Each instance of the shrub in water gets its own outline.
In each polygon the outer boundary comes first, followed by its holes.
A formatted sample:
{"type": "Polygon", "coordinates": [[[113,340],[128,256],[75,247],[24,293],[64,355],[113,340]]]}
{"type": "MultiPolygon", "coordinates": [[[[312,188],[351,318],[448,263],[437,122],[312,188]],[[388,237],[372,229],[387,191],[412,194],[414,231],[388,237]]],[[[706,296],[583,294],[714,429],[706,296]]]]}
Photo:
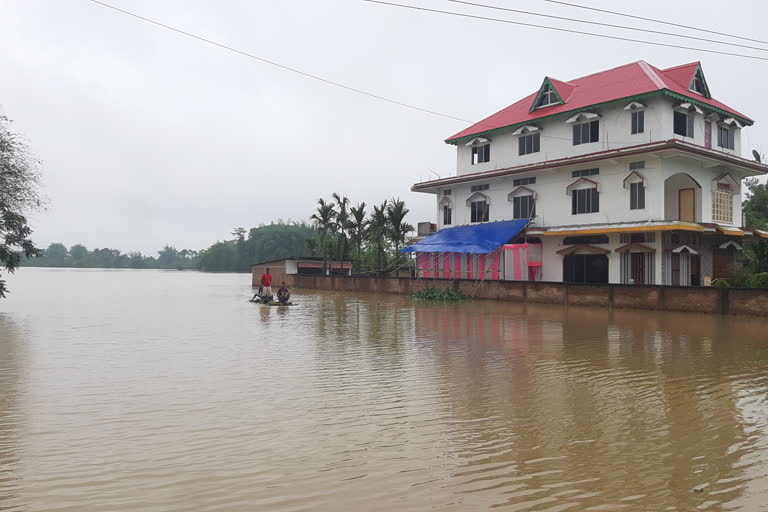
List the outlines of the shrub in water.
{"type": "Polygon", "coordinates": [[[411,295],[414,298],[431,301],[460,301],[468,299],[461,291],[457,291],[446,289],[442,289],[434,287],[428,287],[411,295]]]}
{"type": "Polygon", "coordinates": [[[722,288],[729,288],[732,286],[731,285],[727,280],[723,279],[716,279],[718,280],[714,281],[712,285],[715,287],[722,288]]]}
{"type": "Polygon", "coordinates": [[[754,274],[747,279],[746,283],[747,287],[754,288],[768,288],[768,272],[754,274]]]}

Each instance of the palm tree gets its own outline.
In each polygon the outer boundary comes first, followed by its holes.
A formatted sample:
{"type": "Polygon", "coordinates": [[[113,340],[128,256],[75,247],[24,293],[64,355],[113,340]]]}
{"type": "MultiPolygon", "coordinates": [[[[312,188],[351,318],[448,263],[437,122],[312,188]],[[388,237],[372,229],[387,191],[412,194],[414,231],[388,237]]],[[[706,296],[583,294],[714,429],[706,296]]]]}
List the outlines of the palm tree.
{"type": "Polygon", "coordinates": [[[366,202],[362,202],[350,208],[350,218],[347,226],[352,240],[356,248],[356,259],[360,261],[362,243],[367,235],[369,224],[369,222],[366,218],[366,202]]]}
{"type": "Polygon", "coordinates": [[[387,206],[386,213],[388,224],[388,235],[395,247],[395,252],[399,254],[400,248],[405,245],[405,241],[408,233],[414,230],[413,226],[403,221],[405,217],[410,211],[406,208],[403,200],[392,198],[387,206]]]}
{"type": "Polygon", "coordinates": [[[347,238],[346,230],[348,226],[349,216],[348,205],[349,207],[349,199],[345,196],[341,196],[337,193],[333,192],[332,197],[338,207],[338,210],[336,214],[336,222],[339,232],[339,236],[337,242],[337,250],[338,258],[343,264],[344,256],[346,252],[347,238]]]}
{"type": "Polygon", "coordinates": [[[320,236],[319,246],[323,260],[323,271],[326,272],[327,268],[327,243],[328,235],[335,231],[336,225],[335,220],[337,213],[334,209],[333,203],[326,203],[321,197],[318,201],[317,213],[313,214],[311,218],[314,222],[320,236]]]}
{"type": "Polygon", "coordinates": [[[305,244],[306,248],[308,251],[310,256],[315,256],[317,252],[318,248],[318,244],[316,239],[314,238],[309,238],[305,240],[305,244]]]}
{"type": "Polygon", "coordinates": [[[370,216],[368,233],[371,240],[373,241],[376,251],[377,270],[381,272],[382,266],[382,255],[387,234],[388,221],[387,214],[388,201],[385,200],[382,204],[373,206],[373,211],[370,216]]]}

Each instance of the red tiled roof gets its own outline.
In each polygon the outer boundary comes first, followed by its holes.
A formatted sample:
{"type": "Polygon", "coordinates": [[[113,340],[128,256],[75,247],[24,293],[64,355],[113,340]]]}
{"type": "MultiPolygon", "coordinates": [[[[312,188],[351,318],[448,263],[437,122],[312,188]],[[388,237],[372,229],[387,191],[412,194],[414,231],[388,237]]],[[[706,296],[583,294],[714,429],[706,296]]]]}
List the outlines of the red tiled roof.
{"type": "Polygon", "coordinates": [[[503,127],[530,122],[556,114],[567,112],[614,100],[635,96],[646,93],[665,90],[691,98],[744,119],[751,121],[747,116],[714,99],[705,97],[689,90],[688,86],[699,64],[698,62],[661,70],[643,61],[639,61],[566,82],[548,78],[565,103],[541,108],[531,112],[531,106],[539,91],[537,91],[509,106],[448,138],[449,141],[503,127]]]}

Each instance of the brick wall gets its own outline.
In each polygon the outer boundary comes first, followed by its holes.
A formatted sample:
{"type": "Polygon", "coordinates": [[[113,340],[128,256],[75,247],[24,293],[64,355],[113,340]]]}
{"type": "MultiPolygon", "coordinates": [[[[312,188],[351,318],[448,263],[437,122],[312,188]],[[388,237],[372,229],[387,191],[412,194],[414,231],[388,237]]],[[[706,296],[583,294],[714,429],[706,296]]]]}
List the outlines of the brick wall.
{"type": "Polygon", "coordinates": [[[656,310],[713,314],[727,314],[757,316],[768,316],[768,290],[740,289],[724,289],[705,287],[687,287],[593,284],[570,284],[547,282],[450,280],[444,279],[421,280],[395,277],[364,277],[287,275],[286,281],[290,287],[309,289],[333,290],[351,293],[358,292],[404,294],[412,294],[429,286],[459,290],[472,298],[518,302],[590,306],[605,308],[656,310]]]}

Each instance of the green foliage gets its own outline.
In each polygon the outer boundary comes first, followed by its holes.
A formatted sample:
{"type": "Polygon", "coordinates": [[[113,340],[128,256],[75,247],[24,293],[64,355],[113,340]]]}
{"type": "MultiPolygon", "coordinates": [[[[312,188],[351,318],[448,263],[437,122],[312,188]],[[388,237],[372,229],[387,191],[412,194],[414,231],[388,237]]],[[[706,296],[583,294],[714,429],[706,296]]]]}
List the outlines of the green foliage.
{"type": "MultiPolygon", "coordinates": [[[[747,196],[742,205],[747,227],[764,230],[768,230],[768,186],[753,179],[746,179],[747,196]]],[[[757,238],[745,244],[744,255],[747,269],[749,273],[759,273],[768,272],[768,241],[757,238]]]]}
{"type": "MultiPolygon", "coordinates": [[[[30,212],[40,209],[43,202],[39,194],[39,185],[40,177],[39,162],[31,156],[26,144],[10,127],[11,121],[0,113],[0,267],[13,274],[24,258],[36,256],[39,252],[31,239],[31,231],[25,216],[30,212]]],[[[0,298],[5,297],[7,292],[6,281],[0,278],[0,298]]]]}
{"type": "Polygon", "coordinates": [[[717,288],[730,288],[731,284],[726,280],[721,278],[716,280],[711,285],[717,288]]]}
{"type": "Polygon", "coordinates": [[[751,275],[746,281],[746,286],[750,288],[768,288],[768,272],[762,272],[751,275]]]}
{"type": "Polygon", "coordinates": [[[756,178],[746,179],[745,185],[747,189],[746,198],[742,205],[747,227],[762,229],[768,229],[768,184],[761,184],[756,178]]]}
{"type": "Polygon", "coordinates": [[[246,272],[250,270],[250,265],[258,262],[305,255],[308,247],[308,241],[316,237],[317,231],[305,223],[275,223],[249,229],[246,238],[240,227],[232,233],[237,237],[233,240],[219,241],[200,253],[198,267],[202,271],[223,272],[246,272]]]}
{"type": "Polygon", "coordinates": [[[430,301],[441,301],[445,302],[454,301],[463,301],[469,299],[465,294],[458,290],[443,289],[431,286],[411,295],[412,298],[430,301]]]}
{"type": "Polygon", "coordinates": [[[97,248],[90,251],[82,244],[73,245],[69,250],[62,243],[52,243],[36,257],[26,260],[23,265],[33,267],[60,267],[83,268],[128,268],[139,269],[144,268],[167,269],[189,269],[196,268],[198,252],[185,249],[178,251],[175,247],[166,245],[158,254],[158,258],[144,256],[139,252],[131,252],[123,255],[120,250],[108,248],[97,248]]]}

